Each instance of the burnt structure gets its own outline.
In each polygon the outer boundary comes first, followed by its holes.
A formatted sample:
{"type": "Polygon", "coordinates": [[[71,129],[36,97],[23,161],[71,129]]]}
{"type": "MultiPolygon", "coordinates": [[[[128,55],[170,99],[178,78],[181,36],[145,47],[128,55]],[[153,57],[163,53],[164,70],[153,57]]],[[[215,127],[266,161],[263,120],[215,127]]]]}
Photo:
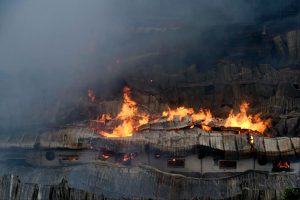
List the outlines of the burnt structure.
{"type": "MultiPolygon", "coordinates": [[[[243,196],[249,198],[279,198],[286,187],[298,187],[298,179],[300,168],[299,156],[300,152],[300,137],[294,137],[290,138],[286,137],[269,138],[254,134],[250,131],[238,134],[240,130],[233,129],[205,132],[196,125],[192,128],[183,122],[156,122],[143,127],[131,137],[121,138],[106,138],[97,134],[86,124],[67,127],[38,134],[13,136],[2,135],[0,147],[6,152],[1,154],[1,161],[18,161],[30,164],[35,173],[50,173],[42,177],[38,177],[35,181],[45,185],[45,180],[56,185],[60,179],[58,175],[51,178],[51,174],[61,173],[65,174],[73,187],[84,190],[88,192],[113,198],[127,197],[132,198],[167,198],[171,199],[175,197],[188,198],[197,197],[201,198],[210,197],[213,192],[214,198],[239,198],[243,196]],[[80,174],[89,174],[87,180],[80,180],[80,174]],[[142,184],[146,187],[144,190],[136,185],[142,184]]],[[[21,178],[31,182],[33,177],[24,175],[21,169],[13,168],[8,171],[16,174],[20,173],[21,178]]],[[[39,195],[50,195],[49,191],[45,193],[38,190],[39,195]]],[[[4,167],[0,173],[7,172],[4,167]]]]}

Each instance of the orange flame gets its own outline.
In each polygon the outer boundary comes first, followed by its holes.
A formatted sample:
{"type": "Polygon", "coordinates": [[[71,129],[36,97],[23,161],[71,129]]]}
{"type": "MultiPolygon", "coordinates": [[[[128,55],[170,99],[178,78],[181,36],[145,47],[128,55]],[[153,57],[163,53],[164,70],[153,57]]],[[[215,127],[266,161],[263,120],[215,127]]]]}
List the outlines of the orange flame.
{"type": "Polygon", "coordinates": [[[211,114],[210,110],[206,110],[200,109],[200,111],[199,112],[192,115],[192,119],[194,122],[197,121],[203,121],[203,124],[207,125],[211,122],[212,118],[212,114],[211,114]]]}
{"type": "Polygon", "coordinates": [[[89,89],[88,90],[87,94],[91,101],[94,102],[95,102],[96,98],[95,94],[94,94],[93,90],[89,89]]]}
{"type": "Polygon", "coordinates": [[[210,111],[211,110],[206,110],[200,109],[200,110],[197,114],[193,109],[193,108],[178,107],[178,108],[171,110],[173,109],[168,108],[168,110],[167,110],[162,113],[162,117],[168,118],[166,119],[169,121],[171,121],[177,118],[178,119],[181,121],[183,118],[187,117],[191,118],[193,122],[200,121],[202,121],[203,124],[208,125],[209,123],[212,119],[212,115],[210,111]]]}
{"type": "Polygon", "coordinates": [[[263,121],[260,117],[261,113],[254,115],[248,115],[247,113],[249,105],[249,103],[245,102],[243,102],[240,106],[240,112],[236,114],[233,113],[233,111],[231,111],[228,117],[225,121],[225,127],[239,127],[243,129],[248,129],[253,131],[257,131],[261,133],[263,133],[270,125],[271,121],[270,119],[264,120],[263,121]]]}
{"type": "Polygon", "coordinates": [[[132,136],[133,133],[136,128],[141,125],[148,123],[149,119],[149,117],[147,114],[138,112],[137,103],[130,98],[130,88],[126,87],[123,90],[123,103],[120,111],[116,118],[117,119],[122,121],[122,123],[114,129],[112,133],[108,133],[103,131],[98,132],[102,135],[106,137],[128,137],[132,136]]]}
{"type": "Polygon", "coordinates": [[[209,132],[213,129],[211,127],[206,125],[202,125],[201,127],[204,131],[209,132]]]}
{"type": "Polygon", "coordinates": [[[106,123],[108,121],[112,119],[112,118],[110,114],[104,114],[100,116],[95,120],[102,123],[106,123]]]}
{"type": "Polygon", "coordinates": [[[180,121],[181,120],[186,117],[189,116],[191,116],[194,112],[195,111],[191,108],[179,107],[178,108],[171,110],[173,109],[168,108],[168,110],[163,112],[162,115],[162,116],[167,118],[167,120],[171,121],[175,119],[177,117],[178,117],[180,121]]]}

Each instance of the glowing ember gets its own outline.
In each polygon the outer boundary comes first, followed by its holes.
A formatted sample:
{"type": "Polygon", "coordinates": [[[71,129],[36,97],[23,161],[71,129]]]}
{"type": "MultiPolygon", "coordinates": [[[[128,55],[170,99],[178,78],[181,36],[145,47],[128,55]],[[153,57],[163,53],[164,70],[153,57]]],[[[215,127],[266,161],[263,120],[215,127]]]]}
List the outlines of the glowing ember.
{"type": "Polygon", "coordinates": [[[99,116],[96,121],[103,123],[105,123],[110,120],[112,119],[111,115],[107,114],[102,114],[104,115],[99,116]]]}
{"type": "Polygon", "coordinates": [[[102,154],[103,159],[107,159],[111,157],[108,155],[103,154],[103,156],[102,154]]]}
{"type": "Polygon", "coordinates": [[[140,113],[138,110],[137,103],[130,98],[130,89],[126,86],[123,90],[123,102],[120,113],[117,115],[116,119],[121,121],[121,124],[114,129],[112,133],[108,133],[103,131],[101,131],[98,133],[106,137],[127,137],[132,136],[133,133],[135,129],[141,125],[148,123],[149,119],[148,115],[144,113],[140,113]]]}
{"type": "Polygon", "coordinates": [[[240,112],[236,114],[235,114],[231,111],[228,117],[225,121],[225,127],[239,127],[243,129],[248,129],[253,131],[257,131],[261,133],[263,133],[270,125],[271,119],[263,120],[260,118],[261,113],[254,115],[248,115],[247,112],[249,105],[250,104],[245,102],[240,105],[240,112]]]}
{"type": "Polygon", "coordinates": [[[94,102],[95,102],[96,98],[95,94],[94,94],[93,90],[89,89],[88,90],[87,94],[91,101],[94,102]]]}
{"type": "Polygon", "coordinates": [[[277,165],[277,168],[282,169],[289,169],[290,167],[289,163],[286,161],[279,161],[277,165]]]}
{"type": "Polygon", "coordinates": [[[253,135],[250,135],[250,137],[249,141],[252,146],[254,143],[254,139],[253,135]]]}
{"type": "Polygon", "coordinates": [[[131,158],[132,157],[128,154],[125,154],[123,158],[123,162],[129,161],[131,158]]]}

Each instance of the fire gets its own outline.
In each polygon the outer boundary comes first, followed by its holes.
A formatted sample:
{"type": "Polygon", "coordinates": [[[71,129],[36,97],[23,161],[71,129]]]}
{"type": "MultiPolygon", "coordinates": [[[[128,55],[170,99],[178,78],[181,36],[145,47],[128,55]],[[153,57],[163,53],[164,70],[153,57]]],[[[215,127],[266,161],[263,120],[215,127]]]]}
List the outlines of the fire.
{"type": "Polygon", "coordinates": [[[250,135],[249,141],[251,145],[254,145],[254,139],[253,135],[250,135]]]}
{"type": "MultiPolygon", "coordinates": [[[[131,99],[130,88],[126,87],[123,90],[123,101],[120,112],[114,118],[108,114],[104,114],[98,117],[96,121],[105,124],[110,121],[113,120],[114,123],[108,123],[113,125],[113,132],[98,131],[99,134],[105,137],[128,137],[132,136],[134,132],[138,130],[139,126],[146,124],[152,119],[154,123],[155,122],[159,121],[159,118],[150,117],[149,115],[140,111],[136,102],[131,99]]],[[[193,129],[196,125],[200,125],[204,131],[209,132],[212,130],[211,125],[213,118],[211,111],[207,109],[200,109],[199,112],[195,112],[193,108],[187,108],[183,106],[173,109],[169,108],[163,112],[162,111],[161,117],[169,121],[176,121],[185,119],[189,119],[189,122],[193,122],[189,126],[189,128],[193,129]],[[200,124],[197,123],[201,122],[200,124]]],[[[263,134],[265,130],[269,127],[271,123],[270,119],[265,120],[261,119],[260,114],[252,115],[247,113],[250,104],[245,102],[240,105],[240,113],[234,114],[232,110],[226,120],[220,122],[226,127],[235,127],[247,130],[251,130],[263,134]]],[[[254,141],[252,135],[250,135],[249,141],[252,146],[254,141]]],[[[89,94],[93,97],[93,92],[89,89],[89,94]]]]}
{"type": "Polygon", "coordinates": [[[209,132],[211,131],[211,127],[206,125],[202,125],[201,127],[204,131],[209,132]]]}
{"type": "Polygon", "coordinates": [[[162,117],[166,117],[167,119],[167,120],[171,121],[175,119],[177,117],[178,117],[180,121],[181,120],[185,117],[189,116],[187,115],[192,115],[194,112],[195,111],[191,108],[179,107],[173,110],[169,108],[168,109],[168,110],[163,112],[162,115],[162,117]]]}
{"type": "MultiPolygon", "coordinates": [[[[137,103],[131,99],[130,94],[130,88],[126,87],[123,90],[123,103],[120,111],[116,118],[116,120],[120,120],[121,124],[114,129],[112,133],[108,133],[103,131],[98,132],[102,135],[106,137],[131,137],[135,129],[141,125],[148,123],[149,119],[148,115],[144,113],[140,113],[138,110],[137,103]]],[[[108,114],[103,118],[107,119],[108,114]]],[[[104,115],[102,115],[101,120],[103,116],[104,115]]]]}
{"type": "Polygon", "coordinates": [[[103,156],[102,154],[103,159],[109,159],[111,157],[108,155],[103,154],[103,156]]]}
{"type": "Polygon", "coordinates": [[[107,114],[102,114],[104,115],[99,116],[96,121],[103,123],[105,123],[110,120],[112,119],[111,115],[107,114]]]}
{"type": "Polygon", "coordinates": [[[209,121],[210,123],[212,119],[212,115],[210,111],[211,110],[206,110],[200,109],[200,111],[199,112],[192,115],[192,120],[195,121],[203,121],[203,124],[208,125],[209,123],[209,121]]]}
{"type": "Polygon", "coordinates": [[[282,169],[289,169],[290,167],[289,163],[286,161],[279,161],[277,165],[277,168],[282,169]]]}
{"type": "Polygon", "coordinates": [[[93,90],[89,89],[88,90],[87,94],[91,101],[94,102],[95,102],[96,98],[95,94],[94,94],[93,90]]]}
{"type": "Polygon", "coordinates": [[[131,157],[129,154],[125,154],[123,157],[123,162],[126,162],[130,160],[131,158],[131,157]]]}
{"type": "Polygon", "coordinates": [[[169,121],[171,121],[177,118],[178,119],[181,121],[182,119],[186,117],[190,117],[191,118],[193,122],[199,121],[203,121],[204,122],[202,123],[207,125],[212,119],[212,115],[210,111],[201,109],[200,110],[198,113],[195,113],[194,109],[192,108],[179,107],[175,109],[170,109],[170,108],[162,113],[162,117],[168,118],[166,119],[169,121]]]}
{"type": "Polygon", "coordinates": [[[236,114],[235,114],[231,111],[228,117],[225,121],[225,127],[239,127],[243,129],[248,129],[253,131],[257,131],[261,133],[263,133],[270,125],[271,121],[270,119],[264,120],[262,120],[260,116],[261,115],[260,113],[255,115],[249,115],[248,116],[247,111],[249,107],[249,103],[245,102],[243,102],[240,106],[240,112],[236,114]]]}

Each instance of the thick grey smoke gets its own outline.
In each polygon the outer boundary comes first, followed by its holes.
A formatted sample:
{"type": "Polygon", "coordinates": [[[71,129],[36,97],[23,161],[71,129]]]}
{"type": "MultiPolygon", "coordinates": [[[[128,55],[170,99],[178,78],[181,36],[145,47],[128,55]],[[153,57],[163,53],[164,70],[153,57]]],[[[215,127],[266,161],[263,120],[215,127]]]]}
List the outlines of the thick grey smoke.
{"type": "MultiPolygon", "coordinates": [[[[205,0],[201,1],[193,0],[184,1],[178,0],[83,0],[30,0],[26,1],[0,1],[0,127],[8,129],[26,125],[49,124],[57,122],[56,113],[60,112],[58,104],[67,104],[75,98],[85,94],[86,88],[98,85],[107,88],[121,78],[118,72],[123,66],[114,68],[121,58],[156,51],[165,47],[183,45],[186,41],[201,40],[201,34],[211,26],[238,23],[253,23],[259,15],[255,11],[251,1],[232,0],[228,1],[218,0],[205,0]],[[174,32],[174,37],[159,36],[166,26],[168,30],[177,27],[192,27],[194,33],[190,34],[174,32]]],[[[273,3],[272,10],[281,5],[273,3]]],[[[213,38],[204,45],[209,46],[210,41],[214,44],[213,38]]]]}

